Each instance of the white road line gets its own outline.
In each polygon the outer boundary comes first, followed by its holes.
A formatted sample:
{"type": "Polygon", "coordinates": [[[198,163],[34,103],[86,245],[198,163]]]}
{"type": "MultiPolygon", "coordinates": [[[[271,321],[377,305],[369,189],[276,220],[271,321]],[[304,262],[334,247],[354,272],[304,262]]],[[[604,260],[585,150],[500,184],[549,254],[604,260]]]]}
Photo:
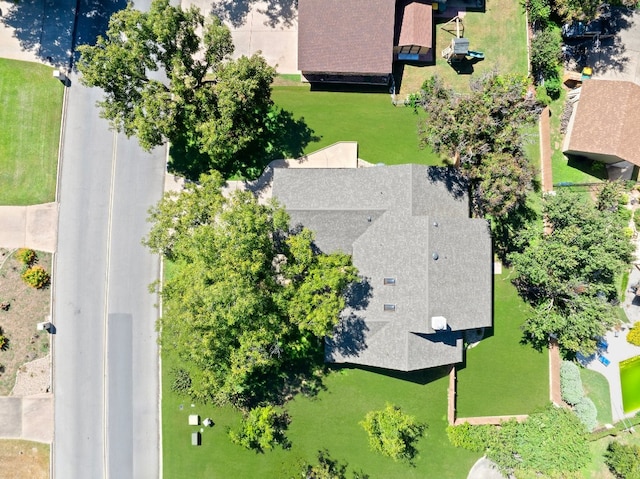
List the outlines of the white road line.
{"type": "Polygon", "coordinates": [[[108,208],[107,241],[106,250],[105,289],[104,304],[103,357],[103,467],[105,479],[109,478],[109,464],[108,421],[109,415],[107,382],[108,384],[108,326],[109,304],[109,288],[111,247],[113,212],[113,207],[115,184],[115,178],[117,159],[117,143],[118,133],[114,130],[113,141],[112,164],[108,208]]]}

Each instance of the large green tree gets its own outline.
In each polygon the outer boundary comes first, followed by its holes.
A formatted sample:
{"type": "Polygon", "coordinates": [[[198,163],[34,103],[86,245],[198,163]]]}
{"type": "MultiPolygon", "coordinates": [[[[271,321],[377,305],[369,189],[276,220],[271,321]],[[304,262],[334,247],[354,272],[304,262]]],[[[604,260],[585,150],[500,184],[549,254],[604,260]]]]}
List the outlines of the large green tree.
{"type": "MultiPolygon", "coordinates": [[[[169,0],[153,0],[149,12],[136,11],[132,3],[112,16],[105,37],[99,36],[95,45],[81,45],[78,68],[82,74],[81,80],[85,85],[101,87],[106,97],[99,104],[103,117],[109,120],[113,127],[129,136],[135,135],[146,150],[171,141],[174,157],[170,167],[196,180],[201,173],[214,168],[226,175],[240,174],[253,177],[260,173],[265,161],[285,147],[280,139],[284,133],[294,137],[296,131],[308,141],[311,132],[272,104],[270,86],[276,72],[258,55],[231,60],[234,49],[229,29],[215,16],[203,16],[195,6],[186,10],[170,5],[169,0]]],[[[295,156],[300,151],[287,152],[295,156]]]]}
{"type": "Polygon", "coordinates": [[[422,122],[419,133],[422,144],[429,145],[449,162],[459,165],[461,172],[469,179],[474,211],[477,215],[503,216],[524,205],[527,194],[533,190],[535,173],[524,152],[523,128],[534,121],[539,109],[534,99],[526,95],[528,81],[523,77],[491,73],[473,82],[470,94],[459,94],[449,88],[436,75],[423,83],[419,102],[427,114],[426,120],[422,122]]]}
{"type": "Polygon", "coordinates": [[[348,255],[319,253],[313,243],[313,233],[306,229],[290,231],[286,212],[275,203],[260,205],[251,192],[238,191],[225,198],[220,191],[224,181],[219,173],[201,177],[200,184],[188,184],[182,193],[166,196],[150,213],[152,228],[145,242],[154,251],[162,254],[171,261],[172,271],[162,288],[163,315],[160,321],[162,346],[182,360],[191,377],[190,395],[199,400],[247,406],[269,398],[274,389],[290,378],[288,374],[309,363],[309,358],[322,353],[322,338],[331,333],[345,304],[344,293],[349,284],[358,278],[348,255]]]}
{"type": "Polygon", "coordinates": [[[564,351],[590,353],[596,349],[597,337],[601,336],[618,321],[613,305],[618,301],[616,281],[626,264],[631,260],[633,248],[624,230],[626,224],[616,208],[598,209],[597,205],[609,204],[610,186],[605,185],[600,201],[596,203],[579,194],[561,191],[552,196],[546,196],[542,206],[550,232],[528,232],[527,238],[528,244],[524,250],[510,255],[515,274],[514,281],[521,292],[534,306],[533,313],[523,326],[526,339],[538,347],[544,347],[550,334],[556,335],[564,351]]]}

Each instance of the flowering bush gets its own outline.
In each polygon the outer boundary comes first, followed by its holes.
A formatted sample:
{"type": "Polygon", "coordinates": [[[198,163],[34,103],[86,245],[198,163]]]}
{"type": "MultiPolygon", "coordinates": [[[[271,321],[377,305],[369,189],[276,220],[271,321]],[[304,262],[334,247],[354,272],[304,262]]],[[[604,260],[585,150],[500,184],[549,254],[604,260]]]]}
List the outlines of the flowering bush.
{"type": "Polygon", "coordinates": [[[39,290],[49,284],[50,276],[48,272],[41,266],[35,265],[37,266],[32,266],[25,270],[22,274],[22,279],[29,285],[39,290]]]}
{"type": "Polygon", "coordinates": [[[640,346],[640,322],[636,322],[634,326],[630,329],[627,335],[627,341],[632,344],[638,346],[640,346]]]}
{"type": "Polygon", "coordinates": [[[37,256],[34,250],[26,248],[21,248],[16,252],[15,256],[18,261],[27,266],[31,266],[36,260],[37,256]]]}

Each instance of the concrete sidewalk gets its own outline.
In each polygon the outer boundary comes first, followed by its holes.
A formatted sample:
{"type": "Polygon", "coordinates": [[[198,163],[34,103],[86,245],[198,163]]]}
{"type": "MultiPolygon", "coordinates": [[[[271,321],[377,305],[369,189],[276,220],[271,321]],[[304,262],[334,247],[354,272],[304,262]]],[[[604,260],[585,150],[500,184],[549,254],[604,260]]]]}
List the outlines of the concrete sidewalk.
{"type": "Polygon", "coordinates": [[[25,247],[40,251],[55,252],[57,241],[58,207],[57,203],[48,203],[39,205],[25,206],[0,206],[0,247],[11,248],[18,248],[25,247]]]}

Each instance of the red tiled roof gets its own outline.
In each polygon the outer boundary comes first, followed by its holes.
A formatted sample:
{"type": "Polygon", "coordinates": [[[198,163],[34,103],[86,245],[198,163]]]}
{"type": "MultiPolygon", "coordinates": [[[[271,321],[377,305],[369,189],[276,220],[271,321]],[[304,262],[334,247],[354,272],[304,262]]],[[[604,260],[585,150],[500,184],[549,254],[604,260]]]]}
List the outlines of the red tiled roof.
{"type": "Polygon", "coordinates": [[[427,47],[432,47],[432,6],[431,1],[421,0],[401,0],[398,4],[397,22],[399,23],[399,37],[397,45],[402,46],[415,45],[427,47]]]}
{"type": "Polygon", "coordinates": [[[570,154],[601,155],[617,157],[640,166],[640,116],[640,86],[634,83],[626,81],[596,80],[591,79],[583,83],[579,100],[571,128],[569,141],[566,150],[570,154]]]}
{"type": "Polygon", "coordinates": [[[298,0],[298,68],[304,72],[321,72],[351,74],[387,74],[392,72],[394,34],[395,0],[298,0]]]}

